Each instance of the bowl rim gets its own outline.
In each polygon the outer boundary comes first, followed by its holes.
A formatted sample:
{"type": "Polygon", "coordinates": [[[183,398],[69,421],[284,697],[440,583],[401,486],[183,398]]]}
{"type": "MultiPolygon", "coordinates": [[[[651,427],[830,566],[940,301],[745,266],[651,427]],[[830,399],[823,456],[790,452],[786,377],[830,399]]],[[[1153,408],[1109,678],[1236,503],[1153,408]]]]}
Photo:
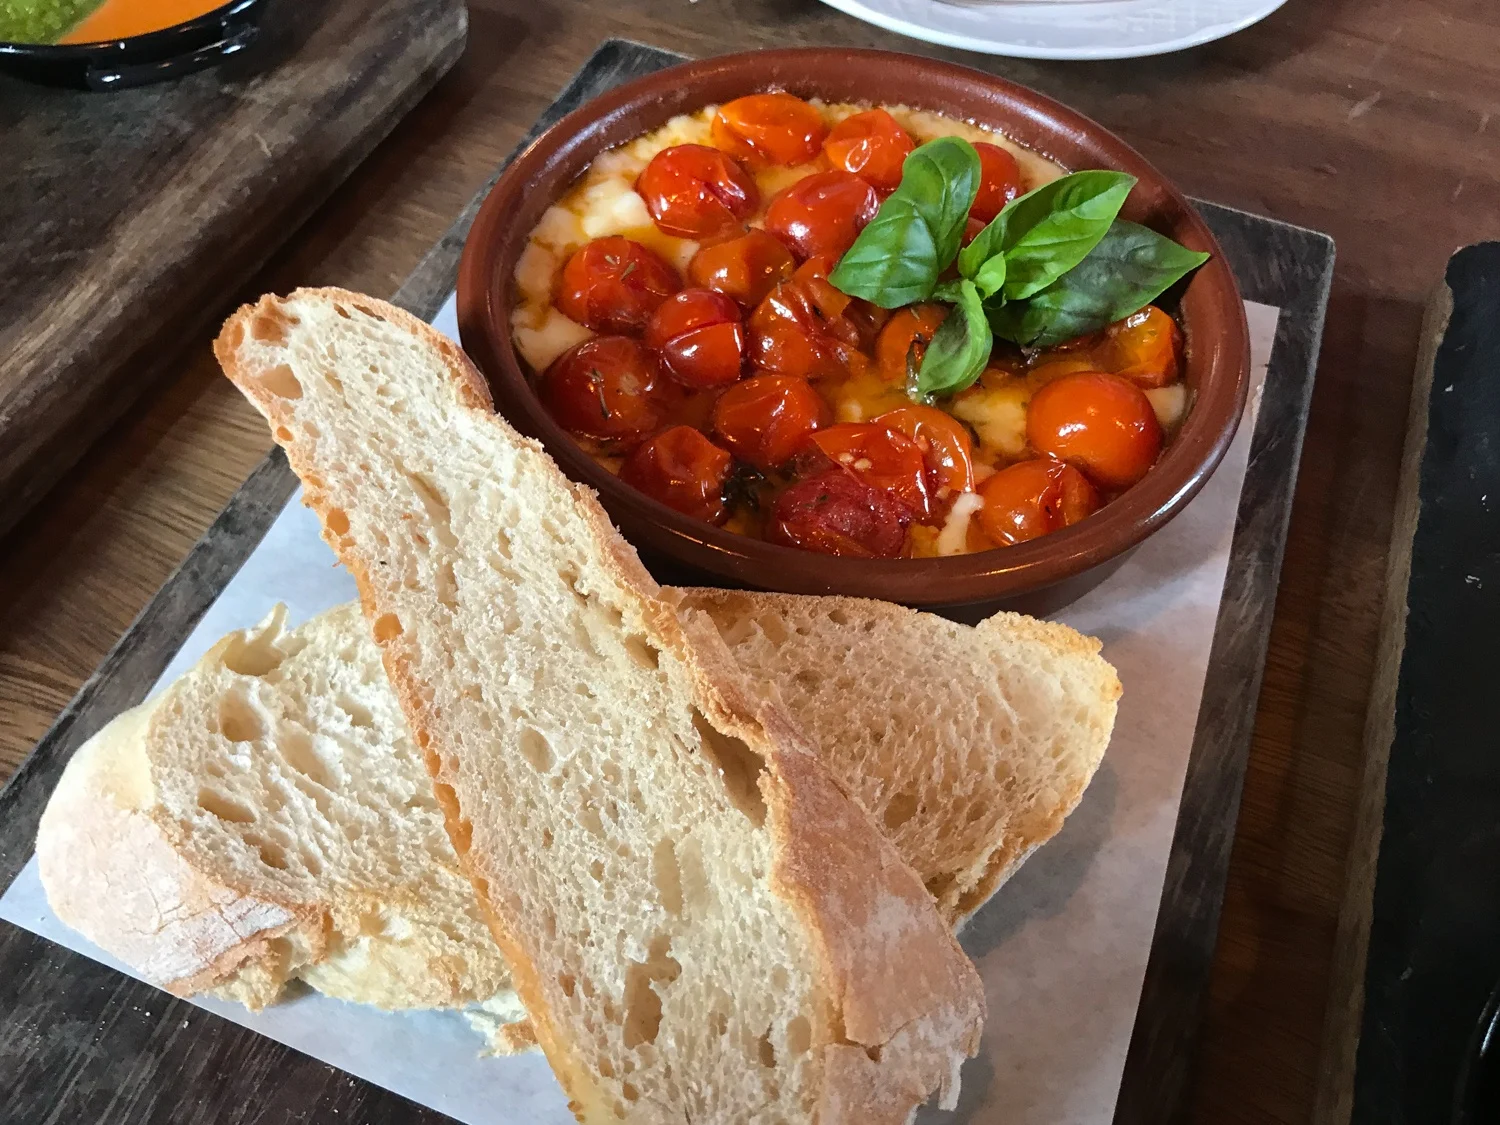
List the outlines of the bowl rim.
{"type": "Polygon", "coordinates": [[[101,63],[121,60],[123,55],[165,55],[189,49],[222,33],[225,21],[234,20],[260,7],[266,0],[227,0],[213,8],[173,24],[129,36],[75,43],[30,43],[18,41],[0,40],[0,53],[25,57],[40,62],[87,61],[101,63]]]}
{"type": "Polygon", "coordinates": [[[1249,385],[1249,345],[1243,303],[1217,240],[1183,195],[1124,141],[1090,119],[1024,86],[956,64],[891,51],[811,47],[745,52],[685,62],[620,84],[563,117],[514,158],[481,205],[465,242],[458,273],[457,307],[461,341],[489,381],[498,409],[519,429],[542,442],[570,478],[592,487],[629,540],[697,568],[742,584],[805,593],[835,592],[926,605],[954,605],[1016,596],[1067,581],[1132,549],[1181,511],[1220,463],[1239,425],[1249,385]],[[627,486],[596,461],[546,413],[521,364],[509,335],[513,268],[536,219],[518,232],[525,206],[544,209],[562,192],[549,193],[544,205],[534,201],[549,183],[565,187],[599,152],[659,126],[676,114],[721,100],[698,92],[717,85],[747,93],[777,88],[855,102],[895,103],[832,80],[845,91],[835,95],[812,89],[831,73],[850,68],[888,81],[926,85],[900,102],[995,128],[1026,147],[1073,168],[1059,153],[1088,151],[1089,167],[1117,168],[1138,177],[1126,213],[1156,229],[1167,226],[1176,240],[1213,256],[1189,281],[1182,297],[1190,376],[1197,373],[1197,395],[1180,430],[1147,477],[1084,521],[1035,540],[1009,547],[937,558],[861,559],[823,555],[744,536],[688,517],[627,486]],[[930,96],[941,90],[987,105],[991,113],[955,113],[930,96]],[[1221,329],[1209,339],[1194,335],[1194,325],[1216,315],[1221,329]]]}

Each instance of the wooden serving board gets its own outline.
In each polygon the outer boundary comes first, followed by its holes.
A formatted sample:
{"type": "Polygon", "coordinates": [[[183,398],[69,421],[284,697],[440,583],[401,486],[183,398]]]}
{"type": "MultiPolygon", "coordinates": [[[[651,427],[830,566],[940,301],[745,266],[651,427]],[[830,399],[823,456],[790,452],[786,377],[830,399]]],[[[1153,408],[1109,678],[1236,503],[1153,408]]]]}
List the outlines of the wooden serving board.
{"type": "Polygon", "coordinates": [[[463,0],[275,0],[263,16],[261,33],[252,47],[221,67],[157,85],[105,94],[42,87],[0,74],[0,410],[0,534],[4,533],[163,370],[222,316],[238,285],[254,272],[459,57],[468,19],[463,0]]]}
{"type": "MultiPolygon", "coordinates": [[[[1235,272],[1244,297],[1282,309],[1258,416],[1158,920],[1116,1114],[1120,1125],[1163,1125],[1180,1113],[1194,1054],[1198,1017],[1213,951],[1333,264],[1332,240],[1321,234],[1210,204],[1198,204],[1235,272]]],[[[0,1104],[0,1121],[45,1104],[63,1120],[248,1125],[289,1122],[438,1123],[449,1119],[0,921],[0,1104]]],[[[297,482],[279,449],[268,456],[0,793],[0,889],[9,884],[29,857],[42,808],[71,752],[118,712],[140,700],[292,495],[297,482]]],[[[633,43],[610,40],[590,59],[520,147],[565,113],[620,82],[681,60],[679,55],[633,43]]],[[[455,284],[459,252],[486,189],[482,189],[393,299],[420,317],[431,318],[455,284]]]]}
{"type": "Polygon", "coordinates": [[[1364,778],[1332,987],[1317,1121],[1322,1125],[1449,1123],[1461,1070],[1480,1014],[1500,978],[1500,744],[1493,711],[1496,637],[1500,635],[1500,307],[1500,242],[1460,249],[1430,301],[1415,378],[1389,564],[1381,643],[1366,729],[1364,778]]]}

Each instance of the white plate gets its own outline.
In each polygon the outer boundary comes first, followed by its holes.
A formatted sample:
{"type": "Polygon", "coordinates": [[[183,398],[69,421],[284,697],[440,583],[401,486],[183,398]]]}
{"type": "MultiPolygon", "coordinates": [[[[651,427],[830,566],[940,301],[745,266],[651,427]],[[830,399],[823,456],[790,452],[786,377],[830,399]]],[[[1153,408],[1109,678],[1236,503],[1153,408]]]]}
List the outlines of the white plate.
{"type": "Polygon", "coordinates": [[[843,12],[892,31],[933,43],[990,54],[1039,59],[1115,59],[1161,54],[1213,41],[1248,27],[1278,9],[1287,0],[1005,0],[993,3],[946,3],[939,0],[823,0],[843,12]]]}

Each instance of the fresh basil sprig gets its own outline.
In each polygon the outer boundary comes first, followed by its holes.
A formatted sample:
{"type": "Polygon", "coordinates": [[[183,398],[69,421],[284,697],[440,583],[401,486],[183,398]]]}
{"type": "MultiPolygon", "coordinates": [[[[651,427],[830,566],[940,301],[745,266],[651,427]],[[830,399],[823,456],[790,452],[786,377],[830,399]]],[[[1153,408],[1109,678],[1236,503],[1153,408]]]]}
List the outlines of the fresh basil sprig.
{"type": "Polygon", "coordinates": [[[980,164],[973,146],[958,137],[943,137],[920,146],[906,158],[901,182],[828,277],[839,290],[888,309],[934,299],[955,306],[908,377],[908,393],[914,400],[954,394],[973,384],[986,366],[995,336],[1029,347],[1050,346],[1094,332],[1139,310],[1207,259],[1142,226],[1116,218],[1136,180],[1125,173],[1089,170],[1061,177],[1011,202],[961,251],[960,246],[980,179],[980,164]],[[958,278],[939,281],[956,260],[958,278]]]}
{"type": "Polygon", "coordinates": [[[842,292],[890,309],[930,298],[940,275],[957,254],[980,179],[980,160],[972,145],[958,137],[943,137],[923,144],[905,158],[901,185],[887,198],[872,221],[865,226],[828,278],[842,292]]]}
{"type": "MultiPolygon", "coordinates": [[[[1006,300],[1022,300],[1039,291],[1076,266],[1108,230],[1137,180],[1128,174],[1109,171],[1083,171],[1054,180],[1014,200],[963,249],[958,258],[959,273],[978,282],[982,269],[997,257],[1003,257],[1004,267],[998,276],[1006,300]]],[[[1002,291],[987,278],[979,287],[987,298],[1002,291]]]]}
{"type": "Polygon", "coordinates": [[[993,337],[978,290],[972,281],[963,278],[957,285],[957,303],[934,334],[925,351],[915,383],[915,391],[923,398],[953,394],[973,384],[985,368],[991,354],[993,337]]]}
{"type": "Polygon", "coordinates": [[[1099,330],[1145,307],[1181,278],[1208,260],[1209,254],[1188,249],[1146,227],[1124,220],[1116,220],[1080,263],[1026,301],[986,306],[989,321],[995,335],[1026,347],[1049,347],[1099,330]]]}

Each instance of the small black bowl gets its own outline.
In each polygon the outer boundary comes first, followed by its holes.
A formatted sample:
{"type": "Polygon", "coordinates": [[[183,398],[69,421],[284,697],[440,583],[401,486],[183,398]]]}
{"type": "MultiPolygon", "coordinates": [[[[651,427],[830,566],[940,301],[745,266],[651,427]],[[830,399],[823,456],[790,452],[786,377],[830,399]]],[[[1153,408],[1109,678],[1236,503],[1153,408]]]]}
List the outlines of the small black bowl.
{"type": "Polygon", "coordinates": [[[99,91],[134,87],[178,77],[216,64],[248,48],[258,33],[264,0],[234,0],[184,23],[138,36],[92,43],[60,45],[0,42],[0,70],[40,83],[99,91]]]}

